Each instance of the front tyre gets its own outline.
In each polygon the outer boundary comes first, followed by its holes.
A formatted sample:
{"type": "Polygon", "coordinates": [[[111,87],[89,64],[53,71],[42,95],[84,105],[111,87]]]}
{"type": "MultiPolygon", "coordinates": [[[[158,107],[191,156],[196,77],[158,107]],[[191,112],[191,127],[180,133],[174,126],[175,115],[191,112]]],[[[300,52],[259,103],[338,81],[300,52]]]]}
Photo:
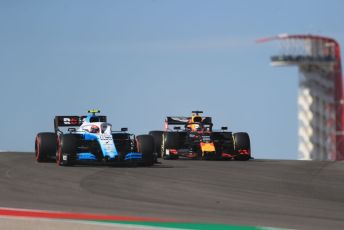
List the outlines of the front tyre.
{"type": "Polygon", "coordinates": [[[120,160],[124,160],[126,154],[133,151],[131,143],[130,134],[126,133],[114,133],[113,135],[112,133],[113,140],[117,151],[119,155],[120,160]]]}
{"type": "Polygon", "coordinates": [[[41,132],[43,133],[39,133],[36,135],[35,144],[35,153],[36,161],[40,163],[43,162],[47,162],[49,161],[51,157],[53,157],[57,150],[57,136],[55,133],[45,132],[41,132]]]}
{"type": "Polygon", "coordinates": [[[149,166],[153,165],[156,160],[154,154],[155,149],[154,140],[153,136],[149,135],[137,135],[136,138],[137,151],[141,153],[142,153],[142,157],[143,165],[148,166],[149,166]]]}
{"type": "Polygon", "coordinates": [[[238,132],[240,133],[234,133],[233,138],[234,136],[234,147],[237,154],[235,157],[235,160],[239,160],[244,161],[248,160],[251,158],[251,154],[250,139],[248,133],[242,132],[238,132]]]}
{"type": "Polygon", "coordinates": [[[77,142],[78,140],[76,135],[70,134],[64,134],[59,136],[59,145],[57,153],[56,161],[58,165],[63,166],[71,166],[75,164],[76,158],[77,142]]]}

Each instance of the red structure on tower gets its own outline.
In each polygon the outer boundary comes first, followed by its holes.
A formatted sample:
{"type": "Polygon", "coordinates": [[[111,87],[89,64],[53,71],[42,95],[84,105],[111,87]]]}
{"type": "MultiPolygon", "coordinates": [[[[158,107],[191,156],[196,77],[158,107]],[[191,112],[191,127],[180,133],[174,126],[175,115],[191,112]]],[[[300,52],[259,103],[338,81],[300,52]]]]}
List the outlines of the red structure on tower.
{"type": "Polygon", "coordinates": [[[311,160],[344,160],[344,106],[343,81],[341,64],[340,45],[336,40],[328,37],[313,35],[290,35],[285,34],[262,39],[257,42],[279,41],[281,44],[281,51],[279,55],[275,55],[271,57],[271,64],[275,66],[298,66],[300,75],[299,82],[299,95],[298,99],[299,111],[299,158],[311,160]]]}

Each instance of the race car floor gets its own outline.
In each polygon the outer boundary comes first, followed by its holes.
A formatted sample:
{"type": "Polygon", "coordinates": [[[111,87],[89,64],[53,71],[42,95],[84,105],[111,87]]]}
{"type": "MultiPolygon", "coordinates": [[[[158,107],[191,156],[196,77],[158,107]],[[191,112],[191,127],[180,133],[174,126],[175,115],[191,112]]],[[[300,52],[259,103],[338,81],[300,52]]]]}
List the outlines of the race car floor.
{"type": "MultiPolygon", "coordinates": [[[[294,229],[344,229],[344,162],[338,162],[267,160],[254,160],[246,162],[234,162],[180,160],[174,161],[159,160],[162,162],[152,167],[130,167],[88,166],[60,167],[53,163],[35,163],[33,153],[11,153],[0,153],[0,207],[23,209],[44,210],[75,213],[86,213],[127,216],[132,217],[161,219],[181,223],[189,223],[276,227],[294,229]]],[[[7,218],[0,221],[0,227],[13,221],[7,218]]],[[[17,221],[31,221],[19,219],[17,221]]]]}

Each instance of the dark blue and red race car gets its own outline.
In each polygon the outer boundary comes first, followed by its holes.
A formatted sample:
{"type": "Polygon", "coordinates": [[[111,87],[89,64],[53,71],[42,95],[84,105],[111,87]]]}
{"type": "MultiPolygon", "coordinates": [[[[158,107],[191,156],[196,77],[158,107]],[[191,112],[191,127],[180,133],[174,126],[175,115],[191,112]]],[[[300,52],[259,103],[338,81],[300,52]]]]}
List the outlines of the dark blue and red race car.
{"type": "Polygon", "coordinates": [[[227,127],[223,127],[218,131],[213,131],[212,117],[203,117],[200,115],[203,111],[193,111],[191,117],[173,116],[168,116],[165,120],[165,131],[152,131],[148,133],[154,137],[155,147],[158,157],[162,157],[165,159],[178,159],[179,157],[183,157],[193,159],[218,160],[247,160],[251,159],[251,151],[249,135],[245,132],[240,132],[234,133],[227,131],[227,127]]]}

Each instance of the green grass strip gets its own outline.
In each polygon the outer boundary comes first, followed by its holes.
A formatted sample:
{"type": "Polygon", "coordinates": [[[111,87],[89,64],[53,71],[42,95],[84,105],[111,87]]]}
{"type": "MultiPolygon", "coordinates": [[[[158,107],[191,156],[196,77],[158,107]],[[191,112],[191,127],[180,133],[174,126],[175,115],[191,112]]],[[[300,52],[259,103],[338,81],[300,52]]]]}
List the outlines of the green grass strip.
{"type": "Polygon", "coordinates": [[[224,224],[220,224],[198,223],[194,223],[172,222],[143,222],[129,221],[131,222],[123,221],[97,221],[95,222],[110,223],[116,224],[133,225],[144,226],[148,227],[167,228],[181,229],[200,230],[263,230],[267,228],[248,226],[228,225],[224,224]]]}

